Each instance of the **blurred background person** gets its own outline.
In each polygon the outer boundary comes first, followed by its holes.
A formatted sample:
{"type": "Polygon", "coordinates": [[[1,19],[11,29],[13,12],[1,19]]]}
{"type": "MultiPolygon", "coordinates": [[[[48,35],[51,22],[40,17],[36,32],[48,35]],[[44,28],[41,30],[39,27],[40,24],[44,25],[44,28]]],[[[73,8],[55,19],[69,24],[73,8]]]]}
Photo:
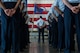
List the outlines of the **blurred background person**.
{"type": "Polygon", "coordinates": [[[37,19],[37,23],[36,21],[38,29],[38,35],[39,33],[38,38],[38,39],[39,44],[41,40],[40,39],[41,34],[42,36],[42,41],[44,44],[44,29],[46,25],[45,21],[41,18],[43,17],[41,15],[38,21],[37,19]]]}

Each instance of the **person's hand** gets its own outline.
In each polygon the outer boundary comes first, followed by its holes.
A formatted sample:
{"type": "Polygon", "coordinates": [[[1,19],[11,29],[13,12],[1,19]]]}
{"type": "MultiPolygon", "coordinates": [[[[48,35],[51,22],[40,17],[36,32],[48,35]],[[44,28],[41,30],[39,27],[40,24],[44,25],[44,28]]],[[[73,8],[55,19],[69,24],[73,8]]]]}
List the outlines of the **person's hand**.
{"type": "Polygon", "coordinates": [[[38,28],[42,29],[44,27],[41,26],[38,28]]]}
{"type": "Polygon", "coordinates": [[[79,12],[79,7],[78,6],[74,6],[72,7],[71,8],[72,12],[76,14],[79,12]]]}
{"type": "Polygon", "coordinates": [[[78,6],[80,11],[80,4],[78,6]]]}
{"type": "Polygon", "coordinates": [[[43,27],[40,26],[39,28],[41,29],[43,27]]]}
{"type": "Polygon", "coordinates": [[[60,15],[64,18],[64,14],[60,15]]]}
{"type": "Polygon", "coordinates": [[[13,16],[15,14],[16,10],[15,9],[11,9],[11,13],[10,16],[13,16]]]}
{"type": "Polygon", "coordinates": [[[10,16],[11,12],[11,10],[9,9],[5,9],[4,11],[7,16],[10,16]]]}
{"type": "Polygon", "coordinates": [[[5,9],[4,11],[6,15],[11,17],[15,14],[16,10],[14,9],[5,9]]]}

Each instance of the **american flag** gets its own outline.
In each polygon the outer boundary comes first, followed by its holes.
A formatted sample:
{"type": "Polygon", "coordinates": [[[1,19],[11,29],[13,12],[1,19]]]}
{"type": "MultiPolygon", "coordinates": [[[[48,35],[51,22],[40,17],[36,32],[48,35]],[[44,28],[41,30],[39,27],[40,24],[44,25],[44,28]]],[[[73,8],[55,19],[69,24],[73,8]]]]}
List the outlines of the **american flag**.
{"type": "MultiPolygon", "coordinates": [[[[33,22],[34,20],[34,24],[33,27],[35,31],[36,27],[37,29],[36,22],[39,18],[39,16],[42,16],[43,17],[43,21],[44,19],[47,23],[46,18],[46,16],[50,8],[54,1],[55,0],[27,0],[27,8],[28,14],[31,20],[33,19],[34,19],[33,22]],[[35,8],[35,4],[41,9],[42,9],[44,10],[40,13],[35,13],[35,9],[33,8],[35,8]]],[[[32,28],[32,23],[29,23],[29,28],[32,28]]]]}
{"type": "Polygon", "coordinates": [[[41,13],[45,10],[39,6],[35,3],[34,6],[34,14],[43,14],[41,13]]]}

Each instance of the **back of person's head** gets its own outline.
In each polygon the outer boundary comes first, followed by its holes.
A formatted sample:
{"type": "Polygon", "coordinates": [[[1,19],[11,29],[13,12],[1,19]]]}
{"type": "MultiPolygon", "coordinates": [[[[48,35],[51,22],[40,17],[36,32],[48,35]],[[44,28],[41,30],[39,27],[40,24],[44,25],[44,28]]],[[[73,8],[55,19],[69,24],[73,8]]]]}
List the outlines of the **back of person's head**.
{"type": "Polygon", "coordinates": [[[42,16],[39,17],[42,18],[42,16]]]}

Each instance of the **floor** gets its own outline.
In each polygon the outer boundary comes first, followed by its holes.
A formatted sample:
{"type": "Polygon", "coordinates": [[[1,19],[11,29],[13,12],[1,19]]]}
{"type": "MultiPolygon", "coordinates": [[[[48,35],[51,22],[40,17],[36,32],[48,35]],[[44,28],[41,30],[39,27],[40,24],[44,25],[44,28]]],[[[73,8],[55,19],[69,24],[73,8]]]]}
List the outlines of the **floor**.
{"type": "MultiPolygon", "coordinates": [[[[32,35],[30,36],[30,40],[31,44],[30,42],[29,46],[26,46],[26,50],[25,48],[23,52],[18,52],[21,53],[65,53],[63,51],[59,52],[58,51],[56,48],[53,48],[49,46],[48,40],[48,36],[45,36],[45,42],[43,44],[42,42],[38,43],[37,39],[38,41],[38,36],[36,35],[32,35]]],[[[74,52],[73,50],[72,53],[78,53],[77,52],[77,43],[75,47],[76,49],[76,51],[74,52]]],[[[1,52],[0,51],[0,53],[1,53],[1,52]]]]}
{"type": "MultiPolygon", "coordinates": [[[[64,53],[63,49],[61,52],[60,52],[55,48],[50,47],[48,43],[48,38],[49,37],[45,36],[45,42],[43,44],[42,42],[40,43],[37,42],[37,38],[38,39],[36,35],[32,36],[31,36],[30,40],[32,42],[28,45],[30,46],[26,49],[24,49],[24,52],[19,52],[21,53],[64,53]]],[[[77,45],[75,46],[76,50],[76,51],[72,51],[71,53],[77,53],[77,49],[77,45]]]]}
{"type": "Polygon", "coordinates": [[[54,53],[52,52],[57,53],[58,53],[57,50],[58,49],[54,49],[51,47],[49,47],[47,36],[45,36],[45,42],[43,44],[42,42],[38,43],[37,41],[37,37],[35,36],[32,38],[30,38],[31,43],[29,45],[27,49],[24,49],[24,52],[19,52],[22,53],[54,53]]]}

